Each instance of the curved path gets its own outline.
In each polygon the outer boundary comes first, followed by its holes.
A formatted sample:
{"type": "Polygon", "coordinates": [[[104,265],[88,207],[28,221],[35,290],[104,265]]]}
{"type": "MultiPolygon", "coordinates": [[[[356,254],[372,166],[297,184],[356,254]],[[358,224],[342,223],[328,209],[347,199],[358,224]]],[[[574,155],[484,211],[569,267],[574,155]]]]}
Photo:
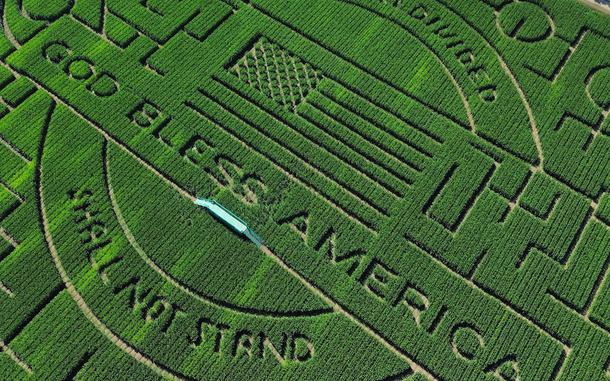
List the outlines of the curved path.
{"type": "Polygon", "coordinates": [[[442,4],[450,11],[459,18],[467,25],[479,34],[488,47],[493,51],[499,61],[500,65],[509,77],[516,89],[529,118],[531,131],[538,155],[539,163],[533,167],[535,171],[543,171],[544,165],[544,155],[536,120],[533,111],[521,86],[517,80],[515,75],[506,62],[498,50],[484,34],[477,27],[473,25],[463,16],[457,12],[449,5],[447,0],[437,0],[442,4]]]}
{"type": "MultiPolygon", "coordinates": [[[[498,51],[481,32],[481,31],[471,25],[466,19],[447,4],[445,0],[439,0],[442,5],[449,11],[459,18],[479,35],[485,43],[494,53],[500,65],[510,79],[516,90],[527,113],[530,125],[533,140],[535,144],[539,162],[533,169],[540,171],[543,169],[544,155],[539,133],[533,111],[526,97],[524,92],[512,71],[498,51]]],[[[339,1],[370,12],[398,26],[410,35],[412,35],[432,52],[439,61],[440,57],[424,41],[402,25],[389,18],[381,12],[359,3],[357,0],[339,0],[339,1]]],[[[448,68],[441,62],[444,68],[454,85],[458,90],[468,116],[472,131],[476,134],[476,129],[472,112],[468,101],[454,76],[450,72],[448,68]]]]}
{"type": "MultiPolygon", "coordinates": [[[[113,343],[136,361],[141,363],[148,367],[166,379],[181,381],[187,381],[191,379],[174,372],[162,365],[158,364],[153,360],[126,342],[107,327],[94,313],[80,294],[72,282],[63,266],[61,259],[54,244],[51,234],[45,204],[42,186],[42,178],[43,174],[42,165],[42,159],[46,137],[48,130],[49,120],[48,120],[41,132],[38,154],[36,159],[35,182],[35,189],[37,197],[37,205],[41,224],[43,229],[45,242],[61,278],[68,292],[88,320],[105,336],[113,343]]],[[[49,119],[53,113],[56,103],[53,102],[49,115],[49,119]]]]}
{"type": "MultiPolygon", "coordinates": [[[[117,201],[111,181],[109,171],[109,161],[107,151],[107,140],[105,140],[102,149],[104,180],[112,206],[113,211],[124,234],[133,248],[145,263],[150,267],[166,281],[191,297],[203,303],[240,313],[262,317],[273,318],[298,317],[307,317],[318,316],[333,311],[329,308],[319,309],[307,311],[278,311],[253,308],[241,306],[218,299],[208,295],[203,295],[191,289],[168,273],[146,254],[145,250],[140,246],[125,220],[117,201]]],[[[185,190],[182,190],[181,195],[193,202],[196,198],[185,190]]]]}

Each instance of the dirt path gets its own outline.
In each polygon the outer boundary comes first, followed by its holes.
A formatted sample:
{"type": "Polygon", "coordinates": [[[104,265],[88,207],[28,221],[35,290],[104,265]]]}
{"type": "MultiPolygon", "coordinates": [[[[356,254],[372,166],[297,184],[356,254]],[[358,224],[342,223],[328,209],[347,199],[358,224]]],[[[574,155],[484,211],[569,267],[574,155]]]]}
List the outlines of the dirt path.
{"type": "Polygon", "coordinates": [[[3,12],[2,17],[2,26],[4,34],[12,45],[16,48],[20,48],[21,46],[12,33],[8,25],[8,21],[6,15],[6,11],[3,6],[2,9],[3,12]]]}
{"type": "MultiPolygon", "coordinates": [[[[42,179],[43,173],[41,163],[42,157],[38,157],[36,163],[37,167],[36,176],[36,190],[39,201],[39,212],[44,234],[44,238],[56,268],[68,292],[79,308],[90,322],[104,335],[113,343],[137,361],[148,367],[166,379],[178,381],[185,381],[186,379],[175,374],[154,362],[154,361],[123,340],[108,328],[93,312],[75,287],[62,264],[60,257],[54,244],[50,230],[48,217],[46,211],[44,196],[42,188],[42,179]]],[[[46,131],[42,133],[40,144],[44,147],[44,142],[46,131]]],[[[55,97],[53,99],[59,100],[55,97]]],[[[52,112],[48,114],[52,115],[52,112]]]]}
{"type": "Polygon", "coordinates": [[[327,304],[332,307],[334,311],[341,314],[353,323],[378,342],[395,355],[404,361],[416,372],[420,374],[430,381],[437,381],[437,379],[413,360],[372,329],[369,325],[347,311],[343,307],[328,296],[320,289],[311,283],[295,270],[293,269],[269,248],[263,244],[259,249],[277,263],[284,270],[297,279],[315,295],[321,299],[327,304]]]}
{"type": "MultiPolygon", "coordinates": [[[[137,361],[142,363],[164,377],[171,380],[185,381],[186,380],[165,369],[143,354],[112,332],[93,312],[72,283],[63,265],[53,242],[46,213],[41,183],[37,190],[40,203],[40,215],[43,227],[45,239],[55,265],[69,293],[90,322],[101,332],[117,346],[137,361]]],[[[421,373],[428,381],[437,381],[437,379],[417,363],[377,333],[368,325],[347,311],[323,292],[290,267],[266,246],[262,246],[261,250],[302,283],[310,290],[328,304],[335,311],[342,314],[391,352],[401,358],[415,371],[421,373]]],[[[119,141],[97,126],[72,107],[64,102],[37,82],[33,81],[36,87],[46,92],[58,104],[65,106],[81,119],[94,128],[106,139],[128,153],[149,170],[162,179],[180,194],[193,203],[196,198],[178,185],[170,181],[157,170],[132,152],[125,144],[119,141]]],[[[42,171],[40,167],[39,180],[41,181],[42,171]]],[[[1,65],[7,67],[11,72],[15,71],[6,65],[1,65]]]]}
{"type": "Polygon", "coordinates": [[[0,340],[0,353],[4,353],[13,361],[25,371],[28,375],[32,375],[33,371],[31,367],[25,362],[10,348],[4,342],[0,340]]]}
{"type": "Polygon", "coordinates": [[[603,5],[594,1],[595,0],[578,0],[582,3],[598,11],[607,14],[605,15],[610,15],[610,4],[606,5],[603,5]]]}
{"type": "Polygon", "coordinates": [[[9,298],[13,298],[14,296],[14,294],[12,290],[0,281],[0,291],[1,291],[6,294],[9,298]]]}
{"type": "Polygon", "coordinates": [[[0,227],[0,237],[5,240],[12,246],[16,249],[19,244],[19,242],[10,234],[2,227],[0,227]]]}
{"type": "MultiPolygon", "coordinates": [[[[259,317],[274,318],[284,318],[288,316],[296,316],[291,312],[288,314],[281,312],[262,310],[254,308],[246,308],[236,305],[230,305],[226,302],[222,305],[217,301],[204,295],[202,295],[189,288],[177,280],[154,262],[140,245],[126,222],[116,198],[109,172],[109,159],[107,153],[103,155],[104,157],[105,180],[114,213],[123,233],[134,250],[138,253],[139,257],[163,279],[170,284],[191,297],[203,303],[222,309],[259,317]]],[[[194,201],[196,198],[185,190],[178,187],[172,182],[158,174],[163,181],[175,189],[181,189],[179,193],[190,201],[194,201]]],[[[307,311],[297,316],[306,317],[314,317],[329,312],[329,309],[319,310],[307,311]]],[[[145,165],[148,170],[154,171],[154,168],[148,165],[144,162],[140,160],[140,164],[145,165]]],[[[106,144],[102,150],[107,150],[106,144]]],[[[137,158],[132,153],[131,157],[137,158]]]]}

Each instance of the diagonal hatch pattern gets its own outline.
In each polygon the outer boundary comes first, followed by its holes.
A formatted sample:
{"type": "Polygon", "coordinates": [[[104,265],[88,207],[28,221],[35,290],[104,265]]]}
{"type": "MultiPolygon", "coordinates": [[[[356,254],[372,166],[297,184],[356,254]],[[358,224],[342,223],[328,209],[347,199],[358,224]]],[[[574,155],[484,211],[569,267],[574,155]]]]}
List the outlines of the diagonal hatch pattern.
{"type": "Polygon", "coordinates": [[[295,112],[298,105],[302,103],[306,96],[315,89],[323,78],[322,74],[313,66],[297,57],[278,45],[265,38],[260,38],[244,56],[239,59],[229,71],[245,83],[278,103],[286,109],[295,112]]]}

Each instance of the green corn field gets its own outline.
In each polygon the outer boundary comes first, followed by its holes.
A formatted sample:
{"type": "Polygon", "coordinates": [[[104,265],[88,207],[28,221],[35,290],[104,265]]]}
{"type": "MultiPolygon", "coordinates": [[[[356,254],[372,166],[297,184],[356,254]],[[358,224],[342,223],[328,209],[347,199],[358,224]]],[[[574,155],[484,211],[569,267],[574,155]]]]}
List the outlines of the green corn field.
{"type": "Polygon", "coordinates": [[[4,0],[0,6],[0,380],[134,380],[561,381],[610,381],[610,3],[601,0],[4,0]]]}

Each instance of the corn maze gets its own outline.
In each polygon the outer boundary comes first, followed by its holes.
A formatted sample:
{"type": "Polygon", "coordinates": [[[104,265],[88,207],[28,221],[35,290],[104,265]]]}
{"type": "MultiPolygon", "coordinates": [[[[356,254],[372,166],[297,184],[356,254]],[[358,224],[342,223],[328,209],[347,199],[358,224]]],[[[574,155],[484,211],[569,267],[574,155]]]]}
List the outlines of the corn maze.
{"type": "Polygon", "coordinates": [[[1,2],[0,73],[0,380],[158,380],[569,381],[610,381],[610,17],[574,0],[6,0],[1,2]],[[265,242],[260,248],[193,203],[198,198],[213,200],[244,220],[265,242]]]}

